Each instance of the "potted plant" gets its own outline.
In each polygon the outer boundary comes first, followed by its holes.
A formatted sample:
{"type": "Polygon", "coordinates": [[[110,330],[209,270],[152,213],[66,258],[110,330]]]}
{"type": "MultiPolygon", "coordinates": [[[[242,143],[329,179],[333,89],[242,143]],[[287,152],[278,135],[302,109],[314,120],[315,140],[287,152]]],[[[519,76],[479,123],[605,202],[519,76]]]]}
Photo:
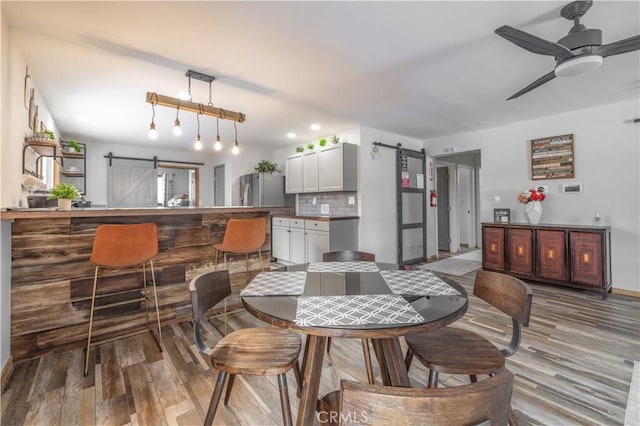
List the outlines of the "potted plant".
{"type": "Polygon", "coordinates": [[[46,130],[43,131],[43,133],[47,134],[51,140],[53,140],[55,139],[55,135],[54,131],[46,129],[46,130]]]}
{"type": "Polygon", "coordinates": [[[258,165],[253,169],[257,172],[264,173],[272,173],[277,172],[277,163],[272,162],[268,160],[263,160],[258,163],[258,165]]]}
{"type": "Polygon", "coordinates": [[[334,144],[338,144],[340,142],[340,138],[336,135],[334,134],[331,138],[332,143],[334,144]]]}
{"type": "Polygon", "coordinates": [[[304,150],[304,146],[299,146],[297,147],[296,148],[296,152],[298,153],[302,153],[304,150]]]}
{"type": "Polygon", "coordinates": [[[312,143],[308,143],[307,145],[307,149],[309,150],[313,150],[315,147],[316,146],[312,143]]]}
{"type": "Polygon", "coordinates": [[[322,147],[326,146],[327,142],[327,140],[323,138],[319,140],[319,146],[322,147]]]}
{"type": "Polygon", "coordinates": [[[80,194],[75,186],[66,184],[64,183],[60,183],[50,190],[49,199],[58,199],[58,210],[71,210],[71,203],[73,199],[79,198],[80,194]]]}
{"type": "Polygon", "coordinates": [[[67,144],[68,150],[72,152],[80,152],[81,150],[81,148],[79,144],[74,140],[70,140],[67,144]]]}

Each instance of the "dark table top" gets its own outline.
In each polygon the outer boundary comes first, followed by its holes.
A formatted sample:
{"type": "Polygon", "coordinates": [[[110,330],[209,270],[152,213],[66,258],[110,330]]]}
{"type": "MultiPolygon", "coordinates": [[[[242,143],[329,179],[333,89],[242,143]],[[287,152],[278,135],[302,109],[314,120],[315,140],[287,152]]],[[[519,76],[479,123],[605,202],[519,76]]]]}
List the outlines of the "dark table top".
{"type": "MultiPolygon", "coordinates": [[[[245,308],[255,316],[278,327],[301,331],[308,334],[327,336],[382,338],[392,337],[431,330],[451,323],[463,316],[468,306],[468,297],[464,288],[452,280],[432,272],[415,270],[411,271],[398,270],[397,265],[371,262],[326,262],[314,264],[296,265],[286,268],[285,272],[267,272],[259,274],[246,288],[250,289],[252,283],[264,282],[265,274],[272,274],[274,287],[285,286],[285,282],[299,280],[299,292],[289,290],[288,295],[271,295],[249,296],[241,294],[245,308]],[[397,300],[398,306],[406,303],[411,306],[410,311],[419,314],[412,322],[400,323],[380,323],[337,325],[309,325],[300,323],[300,316],[296,322],[299,302],[304,304],[314,296],[320,297],[320,303],[310,308],[319,315],[324,315],[329,318],[340,313],[341,306],[336,306],[346,299],[333,296],[375,296],[380,299],[392,298],[397,300]],[[437,287],[451,294],[436,295],[440,291],[426,291],[432,295],[415,294],[428,287],[437,287]],[[308,272],[307,269],[332,269],[331,264],[337,265],[339,272],[328,270],[321,272],[308,272]],[[348,272],[354,270],[372,270],[371,266],[381,271],[362,272],[348,272]],[[363,268],[357,265],[368,266],[363,268]],[[382,271],[394,271],[390,273],[382,271]]],[[[390,305],[392,312],[383,311],[381,315],[394,316],[396,305],[390,305]]],[[[358,316],[362,313],[358,309],[354,316],[358,316]]],[[[367,305],[370,298],[364,298],[367,305]]]]}

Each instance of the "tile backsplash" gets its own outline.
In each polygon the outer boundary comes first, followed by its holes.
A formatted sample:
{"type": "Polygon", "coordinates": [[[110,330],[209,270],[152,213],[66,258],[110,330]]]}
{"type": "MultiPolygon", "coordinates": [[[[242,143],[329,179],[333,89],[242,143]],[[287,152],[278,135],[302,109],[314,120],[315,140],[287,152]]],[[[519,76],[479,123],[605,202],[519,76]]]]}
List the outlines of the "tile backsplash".
{"type": "Polygon", "coordinates": [[[331,192],[327,193],[298,194],[298,215],[305,215],[318,216],[322,215],[335,216],[358,216],[357,192],[331,192]],[[322,204],[328,205],[329,209],[328,213],[322,211],[322,204]],[[354,197],[355,204],[349,204],[349,197],[354,197]],[[315,205],[313,202],[315,198],[315,205]]]}

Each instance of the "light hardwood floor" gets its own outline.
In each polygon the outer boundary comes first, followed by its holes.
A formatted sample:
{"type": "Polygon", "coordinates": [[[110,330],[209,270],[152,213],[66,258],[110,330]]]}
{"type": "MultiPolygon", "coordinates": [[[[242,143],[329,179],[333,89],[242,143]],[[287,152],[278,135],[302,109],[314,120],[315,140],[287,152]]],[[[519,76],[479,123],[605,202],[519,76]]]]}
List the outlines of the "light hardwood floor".
{"type": "MultiPolygon", "coordinates": [[[[150,335],[146,334],[101,345],[96,349],[93,367],[88,377],[83,377],[83,350],[77,349],[17,364],[2,392],[1,425],[181,425],[201,425],[212,392],[215,374],[193,345],[191,324],[186,322],[163,327],[165,351],[160,353],[150,335]]],[[[576,424],[623,425],[633,360],[640,360],[640,300],[612,294],[606,302],[595,294],[556,287],[532,284],[534,294],[531,325],[525,330],[521,349],[506,362],[516,378],[512,403],[520,424],[551,425],[572,425],[576,424]]],[[[214,424],[224,425],[265,425],[282,423],[276,377],[238,377],[228,406],[219,408],[214,424]]],[[[337,388],[341,378],[367,381],[359,339],[334,339],[330,355],[326,356],[320,392],[321,396],[337,388]]],[[[469,312],[455,326],[473,330],[500,344],[506,344],[507,334],[503,331],[511,324],[507,318],[479,299],[471,296],[469,312]]],[[[230,330],[250,326],[266,326],[244,311],[228,316],[230,330]]],[[[415,361],[409,373],[414,387],[424,387],[427,371],[415,361]]],[[[224,326],[220,319],[212,319],[207,326],[207,339],[214,343],[224,326]]],[[[293,415],[297,412],[298,400],[295,395],[295,381],[292,373],[287,376],[293,415]]],[[[442,386],[452,386],[466,383],[466,377],[441,375],[442,386]]],[[[453,277],[471,293],[475,272],[461,277],[453,277]]]]}

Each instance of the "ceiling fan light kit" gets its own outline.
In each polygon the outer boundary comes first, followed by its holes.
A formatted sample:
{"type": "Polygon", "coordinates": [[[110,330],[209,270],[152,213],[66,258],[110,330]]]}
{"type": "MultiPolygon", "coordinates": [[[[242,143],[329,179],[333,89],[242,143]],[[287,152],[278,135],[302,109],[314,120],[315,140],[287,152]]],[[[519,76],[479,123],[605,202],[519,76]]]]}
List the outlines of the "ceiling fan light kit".
{"type": "Polygon", "coordinates": [[[579,20],[592,6],[592,1],[579,0],[571,2],[561,10],[561,16],[569,20],[573,20],[574,24],[567,35],[556,42],[549,41],[509,26],[502,26],[495,30],[496,34],[524,49],[537,54],[555,57],[556,65],[553,71],[549,72],[510,97],[507,100],[516,98],[550,81],[556,77],[567,77],[577,75],[598,68],[606,57],[640,50],[640,35],[633,36],[619,41],[602,45],[602,32],[598,29],[587,29],[579,20]]]}
{"type": "MultiPolygon", "coordinates": [[[[151,104],[152,108],[152,120],[150,126],[149,135],[150,139],[157,139],[158,135],[155,123],[155,106],[158,105],[172,108],[176,108],[176,118],[174,124],[173,132],[176,136],[180,136],[182,132],[178,115],[180,110],[192,112],[196,113],[198,126],[198,130],[194,146],[195,150],[202,150],[202,145],[200,134],[200,129],[199,116],[204,115],[214,117],[217,119],[230,120],[234,122],[235,138],[235,144],[232,151],[235,155],[239,152],[238,147],[236,122],[245,122],[246,116],[242,113],[224,109],[213,106],[212,99],[212,83],[216,78],[190,69],[185,74],[188,79],[188,89],[189,97],[191,100],[191,77],[205,82],[209,84],[209,100],[208,104],[197,103],[190,100],[186,100],[158,94],[155,92],[147,92],[146,97],[146,102],[151,104]]],[[[213,148],[217,151],[222,149],[219,133],[219,129],[213,148]]],[[[216,125],[218,129],[218,123],[216,125]]]]}

